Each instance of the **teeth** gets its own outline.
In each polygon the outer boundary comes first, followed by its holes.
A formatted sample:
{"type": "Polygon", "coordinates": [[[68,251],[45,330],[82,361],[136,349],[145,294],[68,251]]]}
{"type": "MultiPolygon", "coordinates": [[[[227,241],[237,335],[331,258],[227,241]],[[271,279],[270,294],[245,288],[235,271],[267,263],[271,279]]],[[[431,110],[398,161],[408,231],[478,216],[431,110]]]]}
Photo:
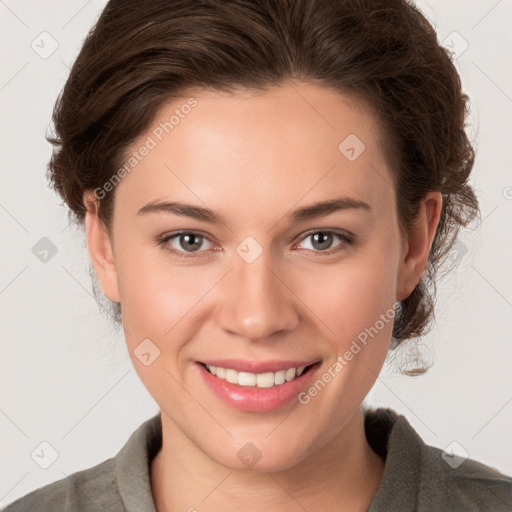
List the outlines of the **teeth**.
{"type": "Polygon", "coordinates": [[[228,382],[236,384],[238,383],[238,373],[236,370],[230,369],[226,369],[225,372],[225,380],[228,382]]]}
{"type": "Polygon", "coordinates": [[[286,381],[288,382],[292,380],[296,377],[296,369],[294,368],[289,368],[291,369],[287,369],[285,375],[286,381]]]}
{"type": "Polygon", "coordinates": [[[246,372],[239,372],[233,369],[211,366],[213,365],[205,365],[210,373],[227,382],[244,386],[263,388],[269,388],[289,382],[302,375],[306,367],[292,368],[275,372],[268,372],[257,374],[246,372]]]}
{"type": "Polygon", "coordinates": [[[257,382],[257,378],[256,374],[245,372],[237,372],[233,370],[237,375],[237,380],[234,382],[236,383],[243,386],[255,386],[257,382]]]}
{"type": "Polygon", "coordinates": [[[281,370],[277,372],[275,372],[274,377],[274,381],[275,385],[279,385],[284,383],[286,381],[285,374],[286,376],[286,372],[285,370],[281,370]]]}
{"type": "Polygon", "coordinates": [[[257,374],[256,377],[256,386],[260,388],[269,388],[274,386],[275,384],[275,373],[273,372],[266,372],[268,373],[257,374]]]}

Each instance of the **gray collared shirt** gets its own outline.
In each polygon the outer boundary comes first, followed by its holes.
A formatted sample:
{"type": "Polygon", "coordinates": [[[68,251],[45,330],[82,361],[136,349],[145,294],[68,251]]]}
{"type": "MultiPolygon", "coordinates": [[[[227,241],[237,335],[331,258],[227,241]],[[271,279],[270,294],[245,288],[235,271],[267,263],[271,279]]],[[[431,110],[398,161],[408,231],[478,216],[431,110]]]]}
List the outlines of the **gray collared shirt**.
{"type": "MultiPolygon", "coordinates": [[[[385,459],[385,467],[381,483],[367,512],[444,511],[450,512],[491,511],[495,512],[512,511],[512,478],[490,467],[470,459],[462,460],[444,453],[440,449],[426,445],[404,417],[389,409],[382,408],[365,412],[365,430],[368,441],[374,450],[385,459]]],[[[7,506],[4,512],[69,512],[73,511],[94,512],[156,512],[150,485],[150,462],[161,447],[162,436],[160,414],[140,425],[116,456],[88,469],[74,473],[68,477],[36,490],[7,506]]]]}

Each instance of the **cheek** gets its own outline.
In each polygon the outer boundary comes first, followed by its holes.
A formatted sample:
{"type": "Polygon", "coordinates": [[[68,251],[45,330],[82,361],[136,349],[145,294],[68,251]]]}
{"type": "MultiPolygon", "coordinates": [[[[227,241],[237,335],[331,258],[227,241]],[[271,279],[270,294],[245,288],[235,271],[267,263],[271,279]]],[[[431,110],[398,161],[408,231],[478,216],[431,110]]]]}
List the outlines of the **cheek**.
{"type": "Polygon", "coordinates": [[[121,260],[118,264],[118,277],[123,316],[133,328],[139,332],[146,331],[148,336],[151,334],[160,339],[174,329],[178,324],[194,307],[199,300],[216,282],[211,273],[203,270],[194,271],[193,267],[182,267],[166,263],[164,258],[157,262],[135,256],[121,260]]]}
{"type": "Polygon", "coordinates": [[[345,420],[346,411],[354,409],[359,406],[375,382],[387,355],[392,333],[395,314],[395,297],[397,270],[396,260],[393,254],[375,250],[367,254],[364,258],[348,261],[344,264],[326,267],[309,273],[308,282],[301,291],[305,303],[313,305],[311,309],[317,318],[330,348],[330,356],[318,380],[327,383],[328,393],[316,392],[324,386],[315,384],[306,393],[304,400],[313,402],[319,408],[329,403],[335,408],[330,423],[333,435],[338,425],[345,420]],[[323,397],[315,402],[317,393],[323,397]],[[312,287],[310,282],[316,282],[318,286],[312,287]]]}
{"type": "Polygon", "coordinates": [[[187,352],[186,347],[199,325],[194,316],[200,309],[200,300],[215,284],[218,280],[213,271],[205,272],[206,266],[200,271],[194,271],[194,267],[173,265],[162,256],[160,248],[151,247],[139,250],[119,251],[120,256],[117,261],[118,279],[126,343],[134,367],[142,381],[159,404],[165,402],[172,395],[177,402],[180,398],[180,388],[174,380],[181,380],[181,363],[187,352]]]}
{"type": "MultiPolygon", "coordinates": [[[[160,357],[155,362],[155,367],[164,366],[174,371],[181,371],[181,367],[188,355],[188,342],[197,336],[197,331],[210,319],[211,309],[210,295],[228,269],[213,264],[195,265],[178,264],[167,255],[164,249],[147,244],[146,248],[141,243],[139,248],[134,247],[129,251],[119,243],[119,258],[117,259],[118,281],[126,342],[133,360],[133,352],[144,339],[149,338],[158,346],[161,352],[160,357]]],[[[140,366],[135,359],[135,366],[140,366]]]]}
{"type": "Polygon", "coordinates": [[[364,253],[359,257],[355,255],[345,261],[332,265],[320,265],[307,270],[307,280],[302,279],[300,288],[297,292],[311,308],[315,314],[328,326],[326,334],[337,339],[350,340],[362,330],[373,325],[381,315],[393,307],[396,295],[397,265],[395,256],[391,253],[375,249],[364,253]]]}

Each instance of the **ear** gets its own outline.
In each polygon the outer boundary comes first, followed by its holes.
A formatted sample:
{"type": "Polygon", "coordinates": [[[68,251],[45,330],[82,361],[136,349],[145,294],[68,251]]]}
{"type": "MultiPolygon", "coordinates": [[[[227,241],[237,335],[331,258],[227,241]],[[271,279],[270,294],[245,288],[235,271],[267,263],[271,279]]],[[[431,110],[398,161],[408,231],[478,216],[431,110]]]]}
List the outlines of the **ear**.
{"type": "Polygon", "coordinates": [[[86,207],[85,226],[87,244],[91,260],[104,293],[112,302],[120,302],[116,269],[112,244],[108,232],[99,219],[98,214],[99,201],[94,195],[92,190],[86,190],[83,196],[83,202],[86,207]]]}
{"type": "Polygon", "coordinates": [[[397,301],[405,300],[412,292],[419,282],[424,271],[428,260],[432,244],[441,215],[442,205],[442,194],[439,192],[430,192],[425,196],[420,205],[417,221],[412,225],[407,234],[401,259],[397,287],[397,301]]]}

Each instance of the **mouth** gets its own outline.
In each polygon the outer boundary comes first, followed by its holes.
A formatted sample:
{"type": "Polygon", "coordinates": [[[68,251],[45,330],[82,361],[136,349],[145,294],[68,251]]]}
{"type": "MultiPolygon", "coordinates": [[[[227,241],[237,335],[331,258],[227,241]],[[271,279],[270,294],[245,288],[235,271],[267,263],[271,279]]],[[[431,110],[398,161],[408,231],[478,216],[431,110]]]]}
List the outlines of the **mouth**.
{"type": "Polygon", "coordinates": [[[196,362],[196,367],[199,371],[199,377],[209,390],[226,404],[238,410],[255,413],[261,413],[275,411],[298,402],[299,394],[310,385],[318,371],[322,360],[312,361],[270,361],[260,362],[236,359],[228,360],[212,360],[196,362]]]}
{"type": "Polygon", "coordinates": [[[210,364],[200,363],[210,374],[229,383],[245,387],[268,388],[278,387],[283,385],[288,382],[292,382],[301,376],[307,374],[316,363],[298,366],[290,366],[285,369],[281,369],[277,371],[269,371],[257,373],[246,371],[239,371],[233,368],[217,366],[210,364]]]}

